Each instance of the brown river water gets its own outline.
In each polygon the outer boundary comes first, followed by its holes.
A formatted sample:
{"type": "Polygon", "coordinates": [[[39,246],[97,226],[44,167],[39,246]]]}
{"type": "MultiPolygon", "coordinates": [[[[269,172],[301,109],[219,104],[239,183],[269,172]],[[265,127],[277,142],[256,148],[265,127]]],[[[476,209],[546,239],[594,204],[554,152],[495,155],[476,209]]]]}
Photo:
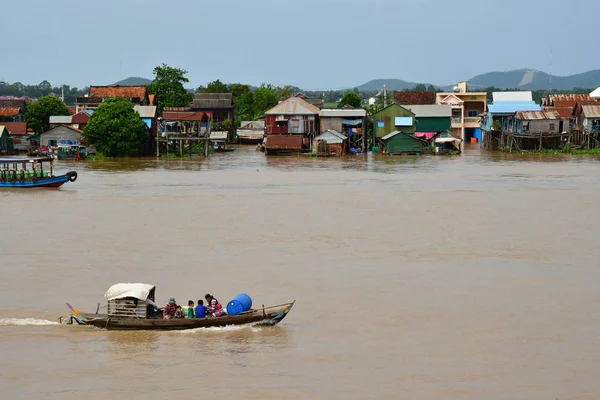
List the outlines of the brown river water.
{"type": "Polygon", "coordinates": [[[371,155],[339,159],[299,157],[268,158],[250,147],[226,154],[183,160],[115,160],[81,163],[57,162],[56,171],[77,170],[80,178],[58,190],[0,190],[2,231],[0,243],[0,398],[297,399],[600,399],[600,295],[599,240],[600,158],[560,156],[517,156],[483,153],[470,148],[460,157],[386,157],[371,155]],[[279,327],[238,327],[171,332],[117,332],[55,324],[59,316],[68,314],[64,302],[93,312],[109,286],[118,282],[143,282],[157,285],[157,302],[163,306],[171,295],[183,304],[213,292],[224,304],[240,292],[248,293],[258,306],[297,300],[295,307],[279,327]]]}

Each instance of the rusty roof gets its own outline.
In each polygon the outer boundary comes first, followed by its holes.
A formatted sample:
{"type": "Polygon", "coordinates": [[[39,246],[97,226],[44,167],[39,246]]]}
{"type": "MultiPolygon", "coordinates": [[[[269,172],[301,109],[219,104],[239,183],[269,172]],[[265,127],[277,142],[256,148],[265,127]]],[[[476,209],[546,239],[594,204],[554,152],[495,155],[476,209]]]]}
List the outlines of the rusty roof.
{"type": "Polygon", "coordinates": [[[577,102],[586,101],[593,101],[589,94],[551,94],[546,97],[542,99],[542,105],[546,106],[565,107],[573,107],[577,102]]]}
{"type": "Polygon", "coordinates": [[[563,119],[567,118],[571,118],[573,113],[573,107],[545,107],[544,106],[543,111],[551,111],[557,113],[559,118],[563,119]]]}
{"type": "Polygon", "coordinates": [[[586,118],[600,118],[600,105],[584,105],[582,106],[583,114],[584,114],[586,118]]]}
{"type": "Polygon", "coordinates": [[[125,98],[138,98],[143,101],[146,97],[147,90],[145,86],[121,86],[117,85],[115,86],[90,86],[89,91],[89,97],[91,98],[95,97],[100,98],[118,97],[125,98]]]}
{"type": "Polygon", "coordinates": [[[15,136],[20,136],[27,135],[27,123],[25,122],[2,122],[2,123],[8,131],[10,135],[15,136]]]}
{"type": "Polygon", "coordinates": [[[319,113],[320,109],[314,105],[299,97],[291,97],[275,106],[269,110],[264,113],[267,115],[314,115],[319,113]]]}
{"type": "Polygon", "coordinates": [[[0,107],[0,117],[12,117],[18,115],[20,112],[20,108],[16,107],[0,107]]]}
{"type": "Polygon", "coordinates": [[[542,111],[517,111],[518,119],[523,120],[554,120],[559,119],[558,112],[551,110],[546,110],[542,111]]]}
{"type": "Polygon", "coordinates": [[[73,115],[77,113],[77,108],[73,106],[69,106],[67,107],[68,109],[69,115],[73,115]]]}
{"type": "Polygon", "coordinates": [[[401,105],[407,104],[416,105],[423,105],[436,104],[435,96],[435,92],[422,92],[412,91],[402,92],[394,91],[393,95],[395,102],[401,105]]]}

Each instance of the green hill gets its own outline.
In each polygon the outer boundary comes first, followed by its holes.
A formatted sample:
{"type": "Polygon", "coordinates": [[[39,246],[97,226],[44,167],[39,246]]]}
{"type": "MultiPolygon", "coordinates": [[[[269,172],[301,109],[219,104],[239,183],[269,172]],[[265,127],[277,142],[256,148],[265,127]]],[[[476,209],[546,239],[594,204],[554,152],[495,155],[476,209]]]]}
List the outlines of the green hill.
{"type": "Polygon", "coordinates": [[[148,79],[140,77],[129,77],[127,78],[122,80],[114,83],[111,85],[130,86],[141,86],[150,84],[152,81],[148,79]]]}
{"type": "Polygon", "coordinates": [[[501,72],[492,72],[475,76],[468,81],[469,85],[472,89],[483,88],[492,86],[500,88],[516,88],[526,90],[546,90],[550,89],[565,90],[570,90],[574,88],[595,88],[600,86],[600,70],[589,71],[584,73],[567,76],[554,76],[541,71],[529,69],[522,69],[518,70],[501,72]]]}

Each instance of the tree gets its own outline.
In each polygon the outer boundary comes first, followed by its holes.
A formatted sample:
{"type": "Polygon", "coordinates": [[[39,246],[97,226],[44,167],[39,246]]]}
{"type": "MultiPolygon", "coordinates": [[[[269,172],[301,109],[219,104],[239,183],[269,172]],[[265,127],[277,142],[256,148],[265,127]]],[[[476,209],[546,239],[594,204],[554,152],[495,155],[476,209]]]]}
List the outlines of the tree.
{"type": "Polygon", "coordinates": [[[361,99],[359,95],[357,93],[353,92],[347,92],[341,99],[338,103],[338,108],[341,108],[345,106],[345,105],[349,105],[356,108],[361,106],[361,99]]]}
{"type": "Polygon", "coordinates": [[[427,91],[430,92],[436,92],[436,88],[432,85],[431,84],[427,86],[427,91]]]}
{"type": "Polygon", "coordinates": [[[253,93],[254,116],[260,116],[266,111],[278,104],[278,99],[274,91],[270,85],[263,85],[253,93]]]}
{"type": "Polygon", "coordinates": [[[217,79],[216,81],[210,82],[208,83],[207,87],[200,86],[197,91],[199,93],[230,93],[228,86],[217,79]]]}
{"type": "Polygon", "coordinates": [[[148,87],[149,93],[156,95],[156,100],[158,111],[160,114],[165,107],[184,107],[189,106],[193,99],[193,95],[185,89],[183,84],[190,82],[185,76],[188,72],[182,69],[171,67],[163,63],[162,66],[157,66],[153,71],[155,77],[152,83],[148,87]]]}
{"type": "Polygon", "coordinates": [[[294,95],[294,87],[290,85],[285,85],[287,86],[273,88],[278,100],[285,100],[294,95]]]}
{"type": "Polygon", "coordinates": [[[90,144],[95,146],[98,152],[110,157],[137,155],[141,144],[148,138],[148,128],[129,102],[121,98],[113,97],[100,104],[91,116],[89,122],[85,127],[83,131],[83,136],[87,139],[90,144]]]}
{"type": "Polygon", "coordinates": [[[49,120],[49,116],[61,116],[70,115],[67,106],[58,98],[51,96],[46,96],[40,98],[36,101],[28,105],[25,115],[25,120],[30,128],[37,133],[42,133],[50,129],[49,120]]]}
{"type": "Polygon", "coordinates": [[[422,84],[417,84],[414,89],[414,91],[420,92],[424,92],[428,90],[427,89],[426,85],[422,84]]]}

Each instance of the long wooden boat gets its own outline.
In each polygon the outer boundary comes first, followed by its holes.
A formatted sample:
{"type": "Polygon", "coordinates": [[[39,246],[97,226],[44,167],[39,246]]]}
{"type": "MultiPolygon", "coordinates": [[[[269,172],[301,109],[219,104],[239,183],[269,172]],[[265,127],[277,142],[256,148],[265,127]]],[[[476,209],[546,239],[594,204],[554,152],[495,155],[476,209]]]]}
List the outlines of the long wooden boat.
{"type": "Polygon", "coordinates": [[[151,317],[147,311],[149,299],[153,305],[155,286],[143,284],[116,284],[111,287],[105,296],[109,300],[105,313],[99,313],[100,307],[99,303],[96,313],[83,313],[67,303],[71,315],[63,322],[70,324],[88,325],[107,330],[184,330],[200,328],[221,327],[236,325],[272,326],[277,324],[285,318],[295,304],[295,300],[289,303],[249,310],[233,315],[226,315],[218,317],[192,318],[179,318],[163,319],[161,309],[151,317]],[[117,297],[110,295],[111,289],[117,286],[125,287],[128,285],[134,289],[121,290],[121,294],[117,297]]]}
{"type": "Polygon", "coordinates": [[[53,173],[53,158],[47,157],[31,157],[29,158],[0,158],[0,188],[4,187],[17,188],[57,188],[68,182],[74,182],[77,178],[77,171],[69,171],[63,175],[55,176],[53,173]],[[44,163],[50,163],[49,169],[44,169],[44,163]]]}

